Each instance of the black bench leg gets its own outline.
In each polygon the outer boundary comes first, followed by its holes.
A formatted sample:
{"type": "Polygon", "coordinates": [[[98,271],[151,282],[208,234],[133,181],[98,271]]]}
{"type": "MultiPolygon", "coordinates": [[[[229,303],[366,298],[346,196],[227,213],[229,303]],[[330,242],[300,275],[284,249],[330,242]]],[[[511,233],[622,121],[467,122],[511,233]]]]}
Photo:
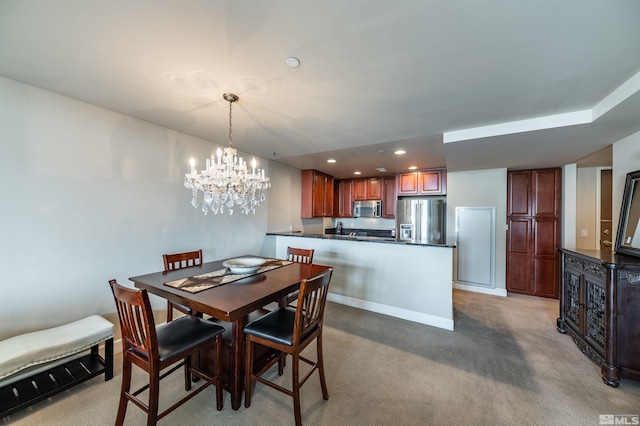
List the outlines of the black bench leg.
{"type": "Polygon", "coordinates": [[[109,380],[113,378],[113,374],[114,352],[113,345],[114,337],[106,340],[104,344],[105,356],[105,381],[109,380]]]}

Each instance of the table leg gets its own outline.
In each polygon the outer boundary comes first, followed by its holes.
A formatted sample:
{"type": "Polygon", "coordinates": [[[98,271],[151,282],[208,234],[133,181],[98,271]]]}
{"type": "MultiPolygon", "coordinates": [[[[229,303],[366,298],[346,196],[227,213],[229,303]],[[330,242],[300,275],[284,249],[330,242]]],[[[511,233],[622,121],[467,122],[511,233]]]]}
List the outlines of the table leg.
{"type": "Polygon", "coordinates": [[[232,336],[230,360],[231,378],[230,388],[231,390],[231,405],[234,410],[238,410],[241,405],[242,399],[242,392],[244,385],[244,359],[245,347],[244,328],[247,323],[247,317],[242,317],[232,323],[232,336]]]}

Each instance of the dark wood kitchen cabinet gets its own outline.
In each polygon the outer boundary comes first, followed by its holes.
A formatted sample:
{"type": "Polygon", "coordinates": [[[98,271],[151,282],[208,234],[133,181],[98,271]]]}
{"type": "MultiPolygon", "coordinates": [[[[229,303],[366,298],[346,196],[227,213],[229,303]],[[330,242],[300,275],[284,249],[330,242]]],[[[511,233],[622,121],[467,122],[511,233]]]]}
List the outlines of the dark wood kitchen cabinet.
{"type": "Polygon", "coordinates": [[[353,216],[352,208],[353,202],[352,190],[353,182],[351,179],[346,179],[342,180],[334,180],[334,208],[333,217],[349,218],[353,216]]]}
{"type": "Polygon", "coordinates": [[[446,169],[431,169],[412,172],[402,173],[397,175],[397,196],[424,195],[446,195],[446,169]]]}
{"type": "Polygon", "coordinates": [[[381,178],[362,178],[360,179],[353,179],[353,200],[357,201],[368,200],[382,200],[382,193],[381,178]]]}
{"type": "Polygon", "coordinates": [[[333,177],[315,170],[301,170],[301,218],[330,217],[333,215],[334,187],[333,177]]]}
{"type": "Polygon", "coordinates": [[[569,334],[583,353],[600,366],[602,379],[608,385],[617,387],[621,377],[640,381],[640,259],[614,254],[610,251],[571,249],[559,249],[561,271],[560,315],[557,321],[558,332],[569,334]]]}
{"type": "Polygon", "coordinates": [[[396,180],[394,176],[382,178],[382,218],[395,218],[395,210],[397,198],[396,191],[396,180]]]}
{"type": "Polygon", "coordinates": [[[560,244],[561,184],[561,169],[556,168],[508,172],[507,193],[507,290],[511,292],[553,298],[559,298],[557,250],[560,244]]]}

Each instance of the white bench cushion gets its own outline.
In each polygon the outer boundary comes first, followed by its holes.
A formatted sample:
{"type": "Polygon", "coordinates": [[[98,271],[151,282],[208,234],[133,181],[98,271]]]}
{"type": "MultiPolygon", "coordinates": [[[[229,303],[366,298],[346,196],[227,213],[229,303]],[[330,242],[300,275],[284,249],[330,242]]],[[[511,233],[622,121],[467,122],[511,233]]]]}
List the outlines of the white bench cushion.
{"type": "Polygon", "coordinates": [[[114,325],[99,315],[94,315],[65,325],[16,336],[0,342],[0,380],[29,367],[46,363],[72,355],[85,350],[105,340],[113,337],[114,325]]]}

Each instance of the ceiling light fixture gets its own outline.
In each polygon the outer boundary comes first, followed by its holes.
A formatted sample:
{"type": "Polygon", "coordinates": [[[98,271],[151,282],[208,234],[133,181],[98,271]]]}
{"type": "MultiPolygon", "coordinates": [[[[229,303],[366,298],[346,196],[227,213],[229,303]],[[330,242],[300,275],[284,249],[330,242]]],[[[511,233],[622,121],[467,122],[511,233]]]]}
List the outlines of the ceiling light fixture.
{"type": "Polygon", "coordinates": [[[292,68],[297,68],[300,64],[300,62],[298,58],[294,57],[288,57],[285,62],[288,66],[292,68]]]}
{"type": "Polygon", "coordinates": [[[330,163],[336,163],[336,160],[334,159],[328,159],[327,162],[330,163]]]}
{"type": "Polygon", "coordinates": [[[232,147],[232,105],[239,99],[237,95],[230,93],[225,93],[223,97],[229,104],[229,146],[224,149],[224,153],[219,147],[206,161],[206,169],[199,174],[195,168],[195,161],[192,157],[190,163],[192,172],[185,174],[184,186],[192,190],[193,196],[191,203],[194,208],[198,207],[197,195],[199,189],[203,194],[202,212],[206,215],[209,209],[215,214],[219,213],[224,214],[225,210],[232,216],[235,206],[239,207],[242,213],[247,214],[251,213],[255,214],[255,207],[260,205],[266,198],[264,193],[271,185],[263,169],[257,169],[257,163],[254,156],[251,163],[251,172],[249,172],[247,165],[243,158],[236,156],[237,150],[232,147]]]}
{"type": "Polygon", "coordinates": [[[354,175],[359,175],[362,173],[359,171],[354,171],[354,175]]]}
{"type": "Polygon", "coordinates": [[[401,155],[406,153],[406,151],[402,150],[401,148],[400,150],[396,150],[395,153],[397,155],[401,155]]]}
{"type": "Polygon", "coordinates": [[[409,170],[416,170],[417,168],[417,166],[411,166],[410,165],[409,170]]]}

